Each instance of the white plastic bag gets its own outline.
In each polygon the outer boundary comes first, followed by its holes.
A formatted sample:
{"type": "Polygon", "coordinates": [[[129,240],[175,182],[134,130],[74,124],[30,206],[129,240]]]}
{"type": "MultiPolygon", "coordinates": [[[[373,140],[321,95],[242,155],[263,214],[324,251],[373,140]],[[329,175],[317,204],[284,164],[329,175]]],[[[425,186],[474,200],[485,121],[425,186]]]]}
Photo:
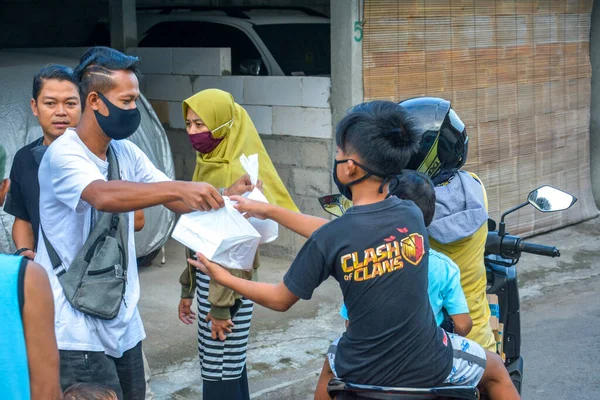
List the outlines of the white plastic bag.
{"type": "MultiPolygon", "coordinates": [[[[262,220],[252,217],[248,219],[252,225],[258,231],[261,236],[260,244],[269,243],[277,239],[278,235],[278,226],[277,222],[270,220],[262,220]]],[[[256,185],[258,181],[258,175],[259,169],[258,154],[254,154],[249,156],[242,155],[240,158],[240,163],[249,176],[253,185],[256,185]]],[[[267,199],[261,191],[257,187],[253,191],[245,194],[242,196],[253,200],[268,203],[267,199]]]]}
{"type": "Polygon", "coordinates": [[[175,227],[172,237],[194,251],[201,253],[210,260],[227,268],[233,269],[252,270],[255,256],[261,237],[254,227],[233,207],[233,203],[226,197],[224,197],[225,207],[207,212],[198,211],[182,215],[175,227]]]}

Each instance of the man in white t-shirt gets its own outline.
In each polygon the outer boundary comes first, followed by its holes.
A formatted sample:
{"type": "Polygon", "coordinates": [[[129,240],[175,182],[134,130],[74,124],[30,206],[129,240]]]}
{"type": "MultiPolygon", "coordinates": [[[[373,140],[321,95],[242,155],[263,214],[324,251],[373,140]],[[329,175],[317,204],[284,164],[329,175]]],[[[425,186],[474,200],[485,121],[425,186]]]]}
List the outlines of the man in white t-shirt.
{"type": "MultiPolygon", "coordinates": [[[[79,81],[83,112],[79,125],[74,130],[69,129],[48,148],[39,168],[40,196],[40,225],[67,270],[90,233],[92,208],[102,212],[129,212],[127,284],[123,302],[117,317],[111,320],[102,320],[80,312],[70,305],[52,267],[44,241],[40,240],[35,260],[47,270],[53,291],[55,306],[55,328],[61,361],[61,385],[63,389],[77,382],[92,382],[109,386],[116,391],[119,399],[144,399],[145,385],[141,345],[145,333],[137,306],[140,293],[133,229],[134,225],[133,211],[161,204],[177,213],[221,208],[224,204],[219,191],[207,183],[172,181],[154,166],[140,149],[126,138],[135,132],[141,120],[135,102],[139,96],[137,72],[138,59],[103,46],[89,49],[82,57],[80,65],[74,70],[79,81]],[[110,144],[119,164],[121,180],[106,181],[108,172],[107,151],[110,144]]],[[[232,187],[220,190],[225,195],[241,193],[251,189],[249,179],[242,177],[232,187]]]]}

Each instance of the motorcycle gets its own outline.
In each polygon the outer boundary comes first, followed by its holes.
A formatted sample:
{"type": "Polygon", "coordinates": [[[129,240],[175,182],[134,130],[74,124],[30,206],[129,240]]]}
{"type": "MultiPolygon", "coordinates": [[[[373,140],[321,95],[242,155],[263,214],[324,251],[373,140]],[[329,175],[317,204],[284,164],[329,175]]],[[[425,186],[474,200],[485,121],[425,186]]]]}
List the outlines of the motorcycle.
{"type": "MultiPolygon", "coordinates": [[[[522,252],[551,257],[560,257],[560,251],[555,247],[526,242],[521,237],[509,234],[506,230],[505,217],[530,204],[540,212],[554,212],[569,209],[578,199],[562,190],[546,185],[538,188],[529,193],[527,201],[504,212],[497,227],[494,220],[488,219],[488,234],[486,242],[484,259],[487,279],[487,293],[497,295],[499,308],[499,322],[503,324],[502,348],[505,356],[505,366],[517,390],[521,393],[524,369],[524,361],[520,351],[521,344],[520,305],[517,272],[514,266],[519,262],[522,252]]],[[[330,397],[340,400],[353,399],[395,399],[399,400],[448,399],[486,399],[486,395],[473,386],[456,386],[452,385],[424,388],[390,387],[351,383],[338,378],[332,378],[327,386],[330,397]]],[[[319,202],[325,211],[335,216],[341,216],[353,203],[339,194],[320,197],[319,202]]]]}

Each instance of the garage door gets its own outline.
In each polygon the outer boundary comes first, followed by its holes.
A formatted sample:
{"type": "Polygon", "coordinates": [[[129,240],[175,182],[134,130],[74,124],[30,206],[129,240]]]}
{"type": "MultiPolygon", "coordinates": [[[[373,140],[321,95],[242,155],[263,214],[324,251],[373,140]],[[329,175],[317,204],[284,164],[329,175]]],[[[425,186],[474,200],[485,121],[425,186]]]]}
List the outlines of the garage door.
{"type": "Polygon", "coordinates": [[[366,0],[364,13],[363,61],[365,100],[386,99],[396,101],[420,95],[440,96],[451,100],[454,108],[466,124],[470,140],[468,161],[465,168],[478,174],[487,187],[491,216],[497,219],[501,212],[526,200],[528,192],[543,184],[550,184],[568,191],[579,198],[578,203],[567,212],[543,214],[527,208],[508,218],[507,223],[511,232],[525,234],[537,233],[584,220],[597,215],[590,184],[589,137],[590,91],[591,70],[589,56],[590,19],[592,0],[568,1],[564,0],[542,1],[520,0],[503,1],[481,0],[426,0],[416,1],[366,0]]]}

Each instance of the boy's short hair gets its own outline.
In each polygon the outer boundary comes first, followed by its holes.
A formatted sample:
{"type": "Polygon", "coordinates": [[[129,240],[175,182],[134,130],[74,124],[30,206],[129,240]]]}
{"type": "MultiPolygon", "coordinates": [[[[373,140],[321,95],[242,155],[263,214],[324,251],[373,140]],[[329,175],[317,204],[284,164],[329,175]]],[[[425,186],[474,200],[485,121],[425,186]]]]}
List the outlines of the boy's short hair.
{"type": "Polygon", "coordinates": [[[124,70],[133,72],[139,79],[139,61],[138,57],[130,56],[109,47],[100,46],[96,46],[85,52],[80,59],[80,63],[75,69],[74,73],[79,83],[79,89],[83,108],[89,92],[98,92],[103,93],[110,90],[114,87],[114,82],[111,76],[113,71],[124,70]]]}
{"type": "Polygon", "coordinates": [[[421,209],[426,227],[430,225],[434,217],[435,212],[436,198],[435,189],[433,183],[428,176],[420,172],[410,170],[406,170],[397,176],[397,180],[391,182],[390,187],[390,194],[395,196],[404,200],[411,200],[421,209]]]}
{"type": "Polygon", "coordinates": [[[37,101],[45,81],[49,80],[68,81],[72,83],[77,87],[79,85],[74,73],[73,69],[63,65],[52,64],[43,68],[34,76],[32,88],[32,98],[37,101]]]}
{"type": "Polygon", "coordinates": [[[118,400],[116,393],[112,389],[98,384],[88,383],[78,383],[69,387],[63,394],[64,400],[118,400]]]}
{"type": "Polygon", "coordinates": [[[403,108],[394,102],[378,100],[355,105],[338,124],[336,128],[336,145],[347,154],[356,153],[367,167],[383,177],[393,176],[400,173],[407,165],[412,156],[419,150],[421,134],[417,128],[415,122],[403,108]]]}

